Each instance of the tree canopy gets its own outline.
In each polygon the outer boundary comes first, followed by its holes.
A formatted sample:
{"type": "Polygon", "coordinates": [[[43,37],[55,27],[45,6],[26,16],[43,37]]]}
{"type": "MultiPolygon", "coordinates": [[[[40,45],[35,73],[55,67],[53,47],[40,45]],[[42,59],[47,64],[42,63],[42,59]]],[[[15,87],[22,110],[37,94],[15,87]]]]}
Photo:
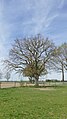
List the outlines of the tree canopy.
{"type": "Polygon", "coordinates": [[[35,84],[38,85],[39,76],[43,75],[41,74],[46,74],[47,72],[47,70],[50,65],[51,61],[53,58],[55,54],[55,48],[54,43],[46,38],[46,39],[40,35],[36,35],[36,36],[28,38],[20,39],[16,39],[14,45],[13,43],[12,48],[9,52],[9,59],[5,60],[5,63],[8,68],[8,69],[13,70],[14,70],[19,73],[21,73],[26,76],[35,78],[35,84]]]}
{"type": "Polygon", "coordinates": [[[62,79],[60,80],[64,81],[64,73],[66,69],[67,71],[67,43],[64,43],[56,49],[56,54],[57,54],[55,58],[54,59],[54,66],[55,70],[60,71],[61,71],[62,75],[62,79]]]}

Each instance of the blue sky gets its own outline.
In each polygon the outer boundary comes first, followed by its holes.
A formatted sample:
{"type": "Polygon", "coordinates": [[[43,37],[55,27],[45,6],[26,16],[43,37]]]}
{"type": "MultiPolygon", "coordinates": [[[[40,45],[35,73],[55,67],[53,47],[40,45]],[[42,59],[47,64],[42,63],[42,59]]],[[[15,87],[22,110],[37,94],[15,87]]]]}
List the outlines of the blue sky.
{"type": "Polygon", "coordinates": [[[14,40],[14,39],[18,38],[22,38],[22,37],[34,35],[40,33],[46,37],[49,37],[49,39],[53,39],[56,44],[59,45],[63,42],[67,41],[67,0],[0,0],[0,57],[5,57],[8,53],[8,49],[9,49],[11,44],[14,40]]]}
{"type": "Polygon", "coordinates": [[[67,0],[0,0],[0,59],[7,57],[9,50],[11,46],[11,42],[12,44],[16,38],[22,38],[27,36],[35,35],[39,33],[50,39],[51,39],[56,43],[54,44],[59,45],[64,42],[67,42],[67,0]]]}

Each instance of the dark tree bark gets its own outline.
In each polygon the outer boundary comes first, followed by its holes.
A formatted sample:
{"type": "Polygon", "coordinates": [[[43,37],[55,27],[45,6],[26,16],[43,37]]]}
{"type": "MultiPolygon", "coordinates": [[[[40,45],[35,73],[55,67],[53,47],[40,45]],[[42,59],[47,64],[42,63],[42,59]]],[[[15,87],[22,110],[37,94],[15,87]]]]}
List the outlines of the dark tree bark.
{"type": "Polygon", "coordinates": [[[64,65],[62,63],[62,80],[60,81],[64,82],[64,65]]]}

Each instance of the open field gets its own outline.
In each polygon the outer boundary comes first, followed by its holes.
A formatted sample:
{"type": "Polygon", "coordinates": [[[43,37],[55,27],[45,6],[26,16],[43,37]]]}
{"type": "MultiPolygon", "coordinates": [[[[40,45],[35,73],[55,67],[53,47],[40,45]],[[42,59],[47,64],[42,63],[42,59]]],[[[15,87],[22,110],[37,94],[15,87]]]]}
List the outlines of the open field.
{"type": "MultiPolygon", "coordinates": [[[[33,84],[28,81],[21,81],[23,82],[19,81],[0,81],[0,88],[8,88],[15,87],[28,86],[29,87],[30,86],[34,86],[36,84],[33,84]]],[[[61,85],[59,86],[66,85],[67,85],[67,82],[49,82],[43,81],[45,82],[40,81],[42,82],[39,82],[39,86],[46,86],[44,87],[49,86],[56,86],[61,85]]]]}
{"type": "Polygon", "coordinates": [[[50,87],[47,88],[46,86],[45,90],[42,90],[42,87],[41,90],[38,88],[30,87],[32,88],[28,87],[11,88],[5,89],[0,89],[0,119],[67,119],[67,87],[66,85],[64,86],[51,87],[49,88],[50,87]]]}

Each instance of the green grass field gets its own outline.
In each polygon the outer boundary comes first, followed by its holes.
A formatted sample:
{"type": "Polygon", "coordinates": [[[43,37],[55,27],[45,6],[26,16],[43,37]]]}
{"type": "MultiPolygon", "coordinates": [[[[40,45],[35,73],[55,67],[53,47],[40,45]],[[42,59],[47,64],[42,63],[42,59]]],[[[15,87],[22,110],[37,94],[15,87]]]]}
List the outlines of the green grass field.
{"type": "Polygon", "coordinates": [[[41,90],[33,88],[26,87],[22,88],[23,87],[19,88],[14,88],[4,89],[0,89],[0,119],[67,119],[67,86],[60,86],[62,87],[57,87],[51,90],[41,90]]]}

